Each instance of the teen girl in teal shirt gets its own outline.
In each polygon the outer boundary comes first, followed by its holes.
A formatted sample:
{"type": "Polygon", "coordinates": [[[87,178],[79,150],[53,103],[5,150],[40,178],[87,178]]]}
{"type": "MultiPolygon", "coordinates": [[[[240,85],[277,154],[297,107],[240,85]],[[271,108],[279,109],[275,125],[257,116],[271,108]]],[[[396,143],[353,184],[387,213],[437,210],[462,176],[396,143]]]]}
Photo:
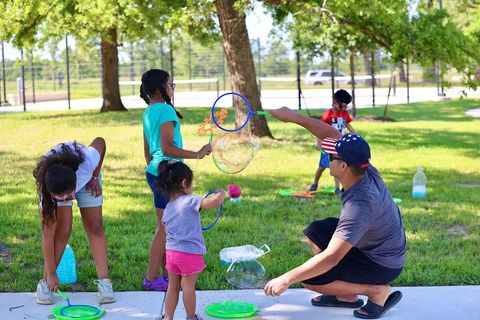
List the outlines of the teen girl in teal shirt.
{"type": "Polygon", "coordinates": [[[140,89],[140,96],[148,105],[143,115],[144,156],[147,164],[146,173],[146,179],[153,192],[155,206],[157,214],[157,227],[150,248],[148,272],[142,283],[143,290],[166,291],[168,286],[168,281],[165,270],[165,246],[166,236],[164,227],[161,223],[163,212],[168,201],[162,194],[152,187],[158,175],[158,166],[161,161],[173,159],[181,161],[185,159],[201,159],[211,153],[211,146],[207,144],[197,151],[184,150],[180,127],[180,121],[183,117],[174,107],[171,101],[175,86],[167,72],[159,69],[151,69],[143,74],[140,89]],[[159,269],[162,265],[163,275],[159,278],[159,269]]]}

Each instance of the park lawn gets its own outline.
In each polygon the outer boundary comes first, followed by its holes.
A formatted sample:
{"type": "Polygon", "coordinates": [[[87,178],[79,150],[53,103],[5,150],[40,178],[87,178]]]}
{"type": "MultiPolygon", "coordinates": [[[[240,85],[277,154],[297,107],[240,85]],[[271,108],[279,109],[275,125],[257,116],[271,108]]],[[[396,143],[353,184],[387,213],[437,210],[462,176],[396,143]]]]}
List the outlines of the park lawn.
{"type": "MultiPolygon", "coordinates": [[[[371,145],[373,163],[381,172],[392,195],[403,200],[400,204],[408,239],[407,263],[401,276],[393,283],[397,286],[446,285],[480,285],[479,247],[480,243],[480,148],[480,121],[464,116],[465,110],[480,105],[475,99],[420,103],[390,107],[388,115],[396,122],[378,122],[356,121],[352,125],[371,145]],[[423,167],[428,179],[428,197],[423,200],[411,200],[412,177],[417,167],[423,167]]],[[[143,108],[121,113],[101,113],[97,111],[83,111],[0,114],[0,160],[0,244],[3,248],[0,258],[0,291],[33,291],[42,275],[41,233],[32,171],[39,156],[58,142],[76,140],[88,144],[95,136],[103,136],[107,142],[107,154],[103,168],[104,191],[104,223],[108,241],[111,276],[116,291],[141,290],[141,280],[147,268],[149,246],[155,227],[155,217],[150,190],[145,181],[141,121],[143,108]]],[[[223,216],[215,228],[204,233],[208,251],[205,257],[207,268],[199,277],[198,289],[231,289],[224,276],[225,269],[220,263],[218,253],[222,248],[247,244],[259,245],[268,244],[273,251],[260,259],[266,270],[268,278],[274,277],[303,262],[312,254],[302,239],[302,230],[311,220],[339,215],[340,201],[333,196],[320,194],[309,200],[278,196],[280,188],[308,188],[318,164],[319,152],[315,150],[315,138],[298,126],[278,122],[269,118],[269,126],[277,140],[262,139],[259,154],[244,171],[235,175],[227,175],[217,170],[211,159],[188,161],[195,173],[195,193],[202,195],[213,188],[235,183],[242,187],[242,200],[239,204],[226,201],[223,216]]],[[[79,279],[73,290],[97,290],[92,280],[97,276],[78,211],[75,206],[73,231],[69,242],[76,254],[79,279]]],[[[195,135],[198,125],[210,112],[205,108],[180,108],[185,117],[182,126],[185,148],[197,149],[209,139],[195,135]]],[[[359,109],[359,116],[383,114],[383,108],[359,109]]],[[[326,173],[321,180],[321,187],[333,186],[333,178],[326,173]]],[[[202,213],[205,223],[211,222],[217,213],[211,211],[202,213]]]]}

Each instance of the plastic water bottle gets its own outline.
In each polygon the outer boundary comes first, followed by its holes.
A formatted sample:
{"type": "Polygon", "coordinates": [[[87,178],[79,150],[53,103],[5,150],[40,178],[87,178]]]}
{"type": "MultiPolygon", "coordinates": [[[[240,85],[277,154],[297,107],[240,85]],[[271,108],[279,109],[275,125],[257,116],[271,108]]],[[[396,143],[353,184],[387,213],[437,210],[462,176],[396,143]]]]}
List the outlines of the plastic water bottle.
{"type": "Polygon", "coordinates": [[[74,253],[72,248],[67,244],[60,262],[57,268],[56,272],[59,279],[60,284],[71,284],[76,282],[77,280],[76,262],[74,253]]]}
{"type": "Polygon", "coordinates": [[[426,196],[426,176],[422,169],[423,168],[417,168],[417,170],[413,178],[413,183],[412,196],[414,199],[425,198],[426,196]]]}

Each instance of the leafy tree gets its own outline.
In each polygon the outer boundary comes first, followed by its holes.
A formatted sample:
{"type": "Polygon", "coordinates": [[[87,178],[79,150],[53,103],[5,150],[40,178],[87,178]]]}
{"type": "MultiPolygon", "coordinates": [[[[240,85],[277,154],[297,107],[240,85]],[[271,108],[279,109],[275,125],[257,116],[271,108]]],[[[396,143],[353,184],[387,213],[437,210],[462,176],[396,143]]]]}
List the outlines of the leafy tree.
{"type": "Polygon", "coordinates": [[[120,97],[118,79],[119,79],[118,56],[119,35],[124,40],[131,40],[145,37],[154,39],[157,33],[166,33],[166,23],[173,11],[185,5],[186,0],[169,1],[153,0],[72,0],[58,1],[36,0],[8,0],[0,3],[0,37],[1,41],[10,40],[18,47],[30,47],[37,42],[43,43],[49,39],[61,37],[67,34],[72,35],[76,38],[78,44],[90,42],[94,39],[100,39],[100,46],[102,70],[102,92],[103,100],[102,111],[114,111],[125,110],[120,97]]]}
{"type": "MultiPolygon", "coordinates": [[[[443,7],[449,14],[454,22],[466,36],[470,38],[473,43],[480,43],[480,0],[443,0],[443,7]]],[[[480,67],[478,63],[477,66],[475,77],[477,81],[480,81],[480,67]]],[[[471,84],[474,86],[477,84],[476,82],[471,84]]]]}
{"type": "MultiPolygon", "coordinates": [[[[366,48],[384,48],[389,54],[392,62],[397,63],[409,59],[425,67],[429,67],[437,60],[441,61],[443,70],[454,68],[464,73],[467,84],[471,86],[475,85],[472,80],[475,65],[480,61],[480,57],[475,47],[477,43],[474,38],[461,32],[445,10],[427,8],[420,5],[416,11],[411,11],[409,0],[330,0],[316,1],[282,0],[269,2],[277,22],[282,23],[291,31],[293,39],[297,41],[297,47],[312,53],[318,53],[325,50],[360,50],[366,48]]],[[[473,0],[461,0],[473,2],[473,0]]]]}
{"type": "MultiPolygon", "coordinates": [[[[206,43],[218,39],[218,24],[221,32],[226,61],[230,75],[232,90],[243,94],[248,100],[254,110],[262,110],[259,90],[256,79],[256,75],[251,48],[245,21],[247,12],[250,8],[250,0],[237,1],[233,0],[192,0],[188,5],[174,13],[168,23],[173,28],[181,29],[186,32],[192,37],[206,43]]],[[[272,137],[265,117],[252,116],[250,129],[255,135],[272,137]]],[[[243,119],[246,112],[245,108],[240,104],[234,104],[236,112],[236,119],[243,119]]]]}

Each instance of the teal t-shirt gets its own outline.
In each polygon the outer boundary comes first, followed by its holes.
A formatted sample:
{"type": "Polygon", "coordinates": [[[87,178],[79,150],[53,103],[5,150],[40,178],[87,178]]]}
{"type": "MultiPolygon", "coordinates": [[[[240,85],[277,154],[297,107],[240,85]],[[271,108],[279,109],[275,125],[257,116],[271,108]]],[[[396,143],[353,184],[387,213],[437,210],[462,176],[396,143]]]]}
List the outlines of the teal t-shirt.
{"type": "Polygon", "coordinates": [[[161,161],[166,160],[175,159],[183,162],[183,159],[171,157],[163,154],[161,146],[160,133],[161,125],[167,122],[174,122],[173,145],[179,148],[183,148],[183,143],[180,128],[180,124],[179,119],[173,107],[165,103],[158,102],[147,107],[143,115],[143,128],[145,136],[149,146],[150,155],[152,159],[147,166],[146,171],[158,177],[158,166],[161,161]]]}

